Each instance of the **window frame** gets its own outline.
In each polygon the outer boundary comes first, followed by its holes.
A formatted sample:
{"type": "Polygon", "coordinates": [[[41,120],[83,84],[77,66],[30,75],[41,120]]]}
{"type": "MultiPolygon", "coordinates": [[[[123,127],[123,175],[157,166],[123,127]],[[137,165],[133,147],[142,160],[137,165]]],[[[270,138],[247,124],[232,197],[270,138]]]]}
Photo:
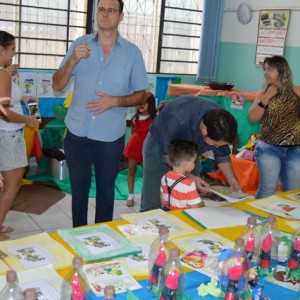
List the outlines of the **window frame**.
{"type": "MultiPolygon", "coordinates": [[[[40,57],[55,57],[60,60],[62,59],[73,41],[70,37],[70,29],[79,28],[86,34],[92,33],[94,28],[96,31],[96,14],[97,0],[87,0],[87,7],[86,11],[77,11],[71,8],[71,0],[68,0],[66,9],[24,4],[26,0],[19,0],[19,3],[9,4],[5,2],[0,2],[0,5],[14,6],[19,9],[19,16],[17,20],[8,20],[0,16],[0,22],[8,22],[18,23],[15,26],[19,33],[15,34],[16,38],[18,54],[16,58],[16,63],[22,63],[22,56],[34,57],[36,60],[40,57]],[[67,20],[66,24],[56,24],[40,22],[33,22],[22,20],[22,10],[25,8],[47,9],[48,10],[66,12],[67,16],[67,20]],[[45,38],[33,37],[22,35],[22,25],[30,24],[46,26],[52,25],[56,27],[62,27],[66,28],[66,34],[61,39],[57,38],[45,38]],[[55,53],[39,52],[31,52],[25,51],[22,43],[30,41],[55,42],[65,43],[66,44],[59,49],[65,48],[65,53],[59,52],[55,53]],[[70,23],[70,14],[79,12],[86,15],[86,23],[80,27],[70,23]]],[[[150,49],[154,56],[150,58],[148,73],[169,74],[173,74],[196,75],[196,72],[191,73],[171,72],[164,72],[162,65],[163,63],[186,64],[198,64],[198,58],[191,61],[174,59],[164,59],[163,54],[170,53],[170,57],[172,56],[171,51],[196,51],[199,55],[199,48],[168,46],[163,45],[165,38],[169,37],[173,38],[180,37],[195,39],[199,39],[199,45],[200,43],[200,36],[176,34],[171,34],[163,31],[167,24],[173,23],[176,24],[191,24],[194,26],[202,26],[202,24],[179,21],[167,17],[165,13],[167,9],[172,9],[178,11],[186,11],[203,12],[203,10],[197,10],[169,5],[166,4],[167,0],[158,1],[155,5],[161,1],[160,14],[156,20],[159,25],[158,36],[153,38],[157,39],[157,44],[152,44],[150,49]]],[[[21,68],[32,69],[42,69],[34,66],[21,66],[21,68]]],[[[44,70],[55,70],[58,68],[50,66],[44,70]]],[[[124,10],[125,18],[127,17],[126,10],[126,2],[124,5],[124,10]]],[[[143,0],[138,0],[137,4],[142,4],[143,0]]],[[[157,6],[152,9],[159,9],[157,6]]]]}
{"type": "MultiPolygon", "coordinates": [[[[185,63],[190,63],[198,65],[198,61],[191,61],[187,62],[186,60],[182,61],[173,59],[174,60],[169,60],[163,59],[162,55],[163,49],[176,50],[198,51],[199,55],[200,47],[200,36],[187,35],[164,33],[165,23],[184,24],[199,26],[202,26],[202,24],[172,20],[165,17],[165,13],[166,9],[171,9],[179,11],[188,11],[192,12],[203,13],[203,9],[201,10],[197,10],[186,8],[177,7],[166,5],[166,0],[162,0],[161,11],[160,27],[159,34],[159,40],[157,56],[157,62],[156,73],[161,73],[161,66],[162,62],[185,63]],[[193,48],[177,47],[167,47],[163,46],[163,41],[165,36],[178,37],[195,38],[199,39],[199,46],[197,49],[193,48]]],[[[180,74],[178,73],[164,73],[167,74],[180,74]]],[[[185,74],[188,75],[195,75],[195,73],[191,74],[185,74]]]]}

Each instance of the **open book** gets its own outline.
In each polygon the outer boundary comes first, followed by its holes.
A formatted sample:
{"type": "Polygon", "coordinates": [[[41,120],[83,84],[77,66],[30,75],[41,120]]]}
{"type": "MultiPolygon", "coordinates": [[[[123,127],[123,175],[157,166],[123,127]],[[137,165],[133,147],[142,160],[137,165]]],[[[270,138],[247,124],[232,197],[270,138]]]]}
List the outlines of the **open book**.
{"type": "Polygon", "coordinates": [[[232,202],[232,203],[247,199],[251,199],[255,197],[251,195],[243,192],[235,192],[230,189],[230,188],[231,187],[219,185],[221,186],[211,186],[207,187],[210,191],[216,194],[230,202],[232,202]]]}

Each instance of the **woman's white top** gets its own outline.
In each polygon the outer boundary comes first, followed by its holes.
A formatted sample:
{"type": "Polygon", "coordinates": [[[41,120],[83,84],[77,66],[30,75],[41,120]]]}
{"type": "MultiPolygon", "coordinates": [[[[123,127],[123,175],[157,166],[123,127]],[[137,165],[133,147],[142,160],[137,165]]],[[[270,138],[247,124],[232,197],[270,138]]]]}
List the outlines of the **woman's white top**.
{"type": "MultiPolygon", "coordinates": [[[[23,112],[21,104],[22,94],[22,92],[20,88],[12,81],[12,87],[11,100],[9,109],[19,114],[23,115],[23,112]]],[[[2,119],[0,119],[0,130],[4,130],[11,131],[17,130],[23,128],[25,124],[23,123],[16,123],[8,122],[2,119]]]]}

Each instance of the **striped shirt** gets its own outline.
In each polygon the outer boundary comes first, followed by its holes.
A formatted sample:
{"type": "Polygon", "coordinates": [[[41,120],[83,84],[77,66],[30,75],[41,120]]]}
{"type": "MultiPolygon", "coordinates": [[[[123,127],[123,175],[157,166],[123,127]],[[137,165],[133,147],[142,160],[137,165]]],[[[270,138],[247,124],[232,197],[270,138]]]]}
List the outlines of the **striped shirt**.
{"type": "Polygon", "coordinates": [[[182,209],[186,209],[189,207],[186,205],[194,205],[200,203],[202,201],[197,191],[196,185],[194,180],[183,175],[178,173],[174,173],[173,171],[169,171],[162,177],[160,191],[162,195],[164,203],[163,202],[164,206],[168,206],[168,189],[166,185],[165,176],[167,179],[167,184],[169,187],[178,179],[182,177],[186,178],[175,185],[171,192],[169,210],[182,209]]]}

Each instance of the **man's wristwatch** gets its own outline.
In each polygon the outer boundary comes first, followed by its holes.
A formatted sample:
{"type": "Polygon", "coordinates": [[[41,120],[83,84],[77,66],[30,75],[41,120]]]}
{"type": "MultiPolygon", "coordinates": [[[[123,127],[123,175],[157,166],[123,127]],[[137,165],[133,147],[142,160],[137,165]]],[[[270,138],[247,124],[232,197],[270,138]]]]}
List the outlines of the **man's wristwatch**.
{"type": "Polygon", "coordinates": [[[257,104],[258,104],[258,106],[264,109],[265,109],[269,106],[266,104],[264,104],[260,99],[257,104]]]}

